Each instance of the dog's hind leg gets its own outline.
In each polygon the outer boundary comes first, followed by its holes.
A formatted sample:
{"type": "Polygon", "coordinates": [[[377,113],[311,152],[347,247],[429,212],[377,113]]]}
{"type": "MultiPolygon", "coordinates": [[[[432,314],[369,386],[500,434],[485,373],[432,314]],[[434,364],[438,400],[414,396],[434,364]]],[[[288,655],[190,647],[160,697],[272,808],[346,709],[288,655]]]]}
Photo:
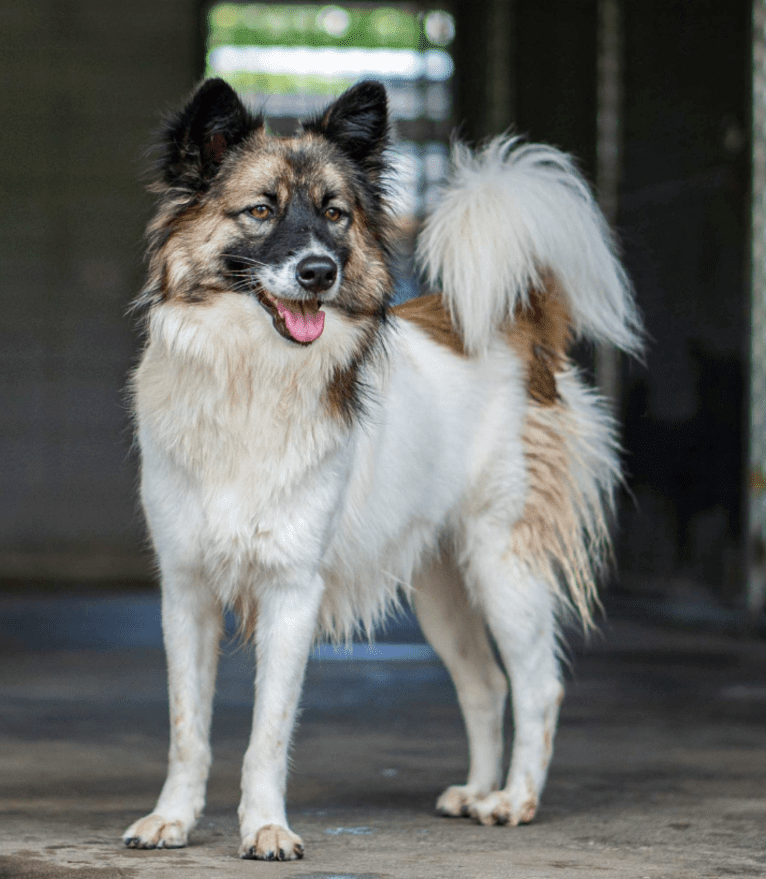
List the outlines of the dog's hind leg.
{"type": "Polygon", "coordinates": [[[319,575],[307,576],[304,582],[278,581],[259,592],[255,635],[257,659],[254,714],[251,739],[243,762],[242,779],[242,797],[239,809],[241,838],[240,857],[249,859],[272,860],[289,860],[303,857],[302,840],[288,828],[285,812],[285,797],[288,751],[307,660],[315,629],[324,583],[319,575]]]}
{"type": "Polygon", "coordinates": [[[483,824],[517,824],[531,821],[536,811],[550,761],[559,708],[563,693],[559,670],[555,613],[555,597],[548,586],[532,574],[528,566],[510,550],[508,529],[498,521],[473,522],[468,535],[469,552],[466,573],[469,584],[483,609],[511,682],[514,734],[511,762],[505,787],[474,803],[468,812],[483,824]]]}
{"type": "Polygon", "coordinates": [[[455,685],[467,732],[469,751],[469,772],[466,784],[449,786],[438,799],[436,807],[441,814],[449,816],[467,815],[471,806],[499,786],[503,752],[503,722],[508,690],[506,677],[495,660],[483,618],[470,604],[462,579],[449,554],[445,553],[434,561],[417,578],[413,595],[413,604],[423,632],[448,669],[455,685]]]}
{"type": "Polygon", "coordinates": [[[124,844],[136,848],[170,848],[183,847],[204,806],[206,785],[211,761],[209,734],[221,628],[220,607],[205,583],[185,573],[163,571],[162,596],[162,623],[168,670],[170,721],[170,743],[168,775],[155,808],[151,814],[133,823],[123,834],[124,844]]]}

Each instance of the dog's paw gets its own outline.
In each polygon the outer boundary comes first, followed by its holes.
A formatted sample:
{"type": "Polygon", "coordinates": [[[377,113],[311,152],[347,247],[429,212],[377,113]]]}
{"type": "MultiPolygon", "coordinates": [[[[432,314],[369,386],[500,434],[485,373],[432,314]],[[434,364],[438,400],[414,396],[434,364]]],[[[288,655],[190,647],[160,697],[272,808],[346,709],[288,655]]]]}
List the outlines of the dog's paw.
{"type": "Polygon", "coordinates": [[[274,861],[283,861],[303,858],[304,852],[302,839],[288,829],[276,824],[270,824],[262,827],[253,835],[244,838],[239,853],[241,858],[274,861]]]}
{"type": "Polygon", "coordinates": [[[538,805],[537,796],[530,792],[517,806],[513,798],[503,791],[495,791],[470,805],[468,809],[469,815],[483,825],[508,825],[513,826],[531,822],[535,815],[538,805]]]}
{"type": "Polygon", "coordinates": [[[126,846],[133,848],[149,849],[160,848],[178,848],[186,846],[188,838],[188,832],[181,821],[168,821],[163,816],[156,814],[151,814],[131,824],[123,835],[123,840],[126,846]]]}
{"type": "Polygon", "coordinates": [[[439,797],[436,804],[436,810],[438,814],[448,817],[464,817],[469,816],[471,806],[476,803],[482,798],[482,794],[474,787],[467,785],[454,785],[447,788],[439,797]]]}

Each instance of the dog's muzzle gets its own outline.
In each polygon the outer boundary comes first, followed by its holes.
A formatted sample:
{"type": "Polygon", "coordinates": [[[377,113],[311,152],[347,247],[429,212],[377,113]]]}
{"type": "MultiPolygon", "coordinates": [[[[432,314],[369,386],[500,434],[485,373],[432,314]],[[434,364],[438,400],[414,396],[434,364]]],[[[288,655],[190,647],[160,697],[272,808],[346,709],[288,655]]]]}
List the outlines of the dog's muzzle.
{"type": "Polygon", "coordinates": [[[259,301],[271,315],[275,329],[285,338],[292,342],[308,345],[317,340],[323,333],[326,314],[321,310],[324,303],[323,295],[332,289],[338,280],[339,266],[330,255],[314,253],[303,257],[295,266],[293,271],[296,284],[295,292],[307,298],[297,298],[293,295],[279,296],[274,293],[263,283],[259,283],[254,291],[259,301]]]}

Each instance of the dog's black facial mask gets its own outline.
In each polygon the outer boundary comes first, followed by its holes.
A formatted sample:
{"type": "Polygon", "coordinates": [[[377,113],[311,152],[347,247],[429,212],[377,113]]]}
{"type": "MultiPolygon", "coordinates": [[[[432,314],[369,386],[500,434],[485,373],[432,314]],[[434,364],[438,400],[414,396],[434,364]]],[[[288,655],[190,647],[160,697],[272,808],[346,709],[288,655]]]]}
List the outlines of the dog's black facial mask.
{"type": "Polygon", "coordinates": [[[301,344],[311,344],[321,335],[324,327],[323,306],[336,300],[343,271],[349,256],[348,235],[350,216],[332,204],[327,207],[313,202],[305,190],[298,188],[287,203],[281,205],[275,200],[257,205],[253,212],[256,216],[244,216],[244,235],[231,245],[224,257],[225,270],[232,282],[233,289],[242,288],[241,279],[245,279],[244,292],[253,293],[272,318],[275,329],[287,340],[301,344]]]}

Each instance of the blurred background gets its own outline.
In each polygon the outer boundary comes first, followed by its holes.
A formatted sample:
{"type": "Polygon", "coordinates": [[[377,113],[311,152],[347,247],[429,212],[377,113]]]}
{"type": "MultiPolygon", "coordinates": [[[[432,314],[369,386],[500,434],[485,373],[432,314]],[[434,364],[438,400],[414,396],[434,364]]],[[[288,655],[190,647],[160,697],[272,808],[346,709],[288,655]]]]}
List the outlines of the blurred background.
{"type": "Polygon", "coordinates": [[[396,125],[395,190],[402,231],[397,298],[418,295],[419,283],[412,264],[412,238],[446,171],[449,134],[454,128],[471,143],[508,128],[575,153],[615,227],[651,338],[645,366],[624,362],[610,350],[578,351],[577,358],[605,390],[622,422],[628,477],[616,536],[619,572],[608,589],[611,603],[686,622],[757,626],[762,617],[766,571],[762,540],[766,451],[766,280],[764,269],[766,150],[765,1],[751,0],[469,0],[428,3],[200,3],[193,0],[106,2],[102,0],[30,0],[2,4],[2,231],[0,253],[0,593],[43,587],[78,593],[92,586],[139,588],[153,582],[152,561],[136,499],[137,465],[124,386],[141,342],[125,311],[142,282],[142,232],[152,210],[145,188],[146,153],[163,114],[178,107],[203,75],[225,76],[283,134],[359,78],[385,80],[396,125]]]}

